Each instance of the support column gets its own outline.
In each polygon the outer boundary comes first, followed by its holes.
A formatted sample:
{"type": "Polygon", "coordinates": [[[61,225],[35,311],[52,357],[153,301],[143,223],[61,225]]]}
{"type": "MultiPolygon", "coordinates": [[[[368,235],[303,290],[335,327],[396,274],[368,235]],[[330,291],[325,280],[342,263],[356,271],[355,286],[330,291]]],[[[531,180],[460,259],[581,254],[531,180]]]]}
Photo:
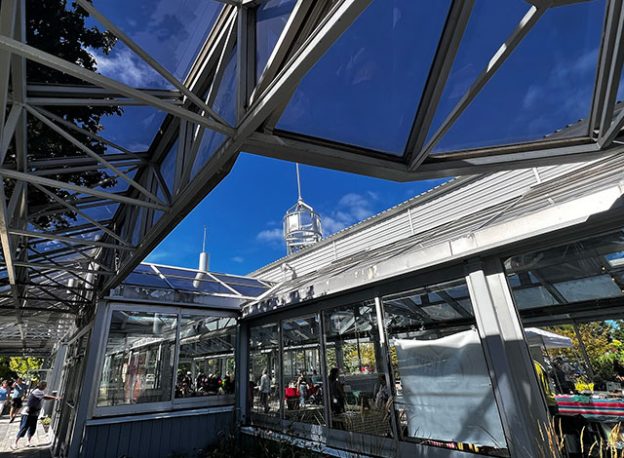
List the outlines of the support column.
{"type": "Polygon", "coordinates": [[[96,311],[86,353],[86,360],[81,378],[81,390],[78,399],[74,424],[71,434],[71,440],[67,457],[70,458],[78,458],[80,455],[82,442],[85,430],[85,424],[90,412],[91,404],[95,402],[96,392],[96,384],[99,378],[98,364],[98,357],[100,351],[104,352],[106,344],[104,341],[108,329],[107,316],[107,303],[102,301],[97,303],[96,311]]]}
{"type": "Polygon", "coordinates": [[[479,333],[490,372],[502,422],[511,455],[515,457],[533,456],[538,457],[555,457],[560,455],[545,440],[549,426],[549,419],[543,393],[534,372],[532,360],[525,340],[524,331],[514,305],[501,262],[497,257],[483,260],[477,259],[469,262],[467,280],[479,333]]]}
{"type": "MultiPolygon", "coordinates": [[[[249,403],[249,364],[248,351],[249,337],[248,324],[239,321],[236,341],[235,354],[236,374],[235,378],[236,382],[236,424],[243,425],[247,424],[247,420],[249,403]]],[[[252,391],[251,396],[254,396],[252,391]]]]}

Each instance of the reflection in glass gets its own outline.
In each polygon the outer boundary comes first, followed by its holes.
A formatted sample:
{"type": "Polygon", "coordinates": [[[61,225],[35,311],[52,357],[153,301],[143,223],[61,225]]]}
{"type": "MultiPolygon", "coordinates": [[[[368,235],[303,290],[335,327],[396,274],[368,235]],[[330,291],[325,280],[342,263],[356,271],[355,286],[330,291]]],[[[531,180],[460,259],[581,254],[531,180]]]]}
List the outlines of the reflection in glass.
{"type": "Polygon", "coordinates": [[[556,247],[552,247],[534,252],[514,256],[505,260],[504,265],[515,302],[519,310],[536,309],[546,306],[562,305],[570,303],[620,297],[624,296],[624,250],[624,232],[617,231],[612,233],[556,247]]]}
{"type": "Polygon", "coordinates": [[[475,323],[465,282],[461,280],[383,298],[384,318],[388,340],[395,395],[394,408],[402,438],[436,446],[483,452],[499,455],[507,455],[504,435],[478,333],[474,327],[475,323]],[[437,311],[431,312],[432,303],[437,311]]]}
{"type": "Polygon", "coordinates": [[[270,0],[261,3],[256,12],[256,81],[259,81],[260,77],[277,42],[287,22],[296,2],[295,0],[270,0]]]}
{"type": "Polygon", "coordinates": [[[267,325],[251,327],[249,333],[249,368],[248,395],[249,409],[252,413],[279,417],[280,413],[279,396],[279,365],[278,361],[279,345],[278,324],[269,324],[267,325]]]}
{"type": "MultiPolygon", "coordinates": [[[[593,91],[606,1],[596,0],[548,9],[513,51],[509,57],[434,148],[433,152],[438,153],[540,140],[544,138],[558,139],[587,135],[586,129],[566,128],[589,115],[593,91]]],[[[497,50],[513,32],[530,6],[524,1],[512,0],[504,2],[489,1],[476,2],[475,7],[428,136],[434,133],[494,55],[497,50]]]]}
{"type": "Polygon", "coordinates": [[[234,394],[234,379],[235,369],[234,350],[236,338],[236,319],[232,317],[219,318],[215,317],[182,315],[180,326],[180,343],[175,393],[175,398],[184,398],[200,396],[230,395],[234,394]]]}
{"type": "Polygon", "coordinates": [[[325,425],[323,402],[323,387],[320,364],[319,327],[318,315],[309,317],[286,321],[282,322],[283,342],[283,385],[284,416],[287,420],[321,425],[325,425]]]}
{"type": "Polygon", "coordinates": [[[391,435],[390,417],[388,409],[388,402],[390,398],[390,391],[387,387],[383,369],[376,314],[374,302],[336,308],[323,312],[325,329],[326,364],[329,375],[329,393],[333,428],[361,433],[387,436],[391,435]]]}
{"type": "Polygon", "coordinates": [[[165,401],[171,400],[177,317],[173,315],[149,312],[137,312],[113,311],[110,325],[97,401],[97,406],[108,406],[165,401]]]}
{"type": "Polygon", "coordinates": [[[393,0],[389,6],[387,0],[374,0],[339,38],[302,80],[277,125],[278,129],[367,148],[399,156],[403,154],[419,102],[448,12],[450,1],[421,2],[410,0],[393,0]]]}

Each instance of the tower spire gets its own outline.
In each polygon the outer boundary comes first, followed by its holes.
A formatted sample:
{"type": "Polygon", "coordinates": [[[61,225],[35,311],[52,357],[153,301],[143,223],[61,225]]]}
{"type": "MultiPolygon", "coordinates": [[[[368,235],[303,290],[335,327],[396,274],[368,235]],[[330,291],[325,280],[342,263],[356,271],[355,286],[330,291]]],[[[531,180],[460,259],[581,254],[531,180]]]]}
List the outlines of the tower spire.
{"type": "Polygon", "coordinates": [[[296,173],[297,183],[298,197],[298,201],[302,201],[301,188],[300,173],[299,169],[299,165],[300,164],[296,163],[296,173]]]}
{"type": "Polygon", "coordinates": [[[203,238],[202,248],[202,252],[205,252],[206,242],[207,229],[206,225],[204,225],[203,238]]]}

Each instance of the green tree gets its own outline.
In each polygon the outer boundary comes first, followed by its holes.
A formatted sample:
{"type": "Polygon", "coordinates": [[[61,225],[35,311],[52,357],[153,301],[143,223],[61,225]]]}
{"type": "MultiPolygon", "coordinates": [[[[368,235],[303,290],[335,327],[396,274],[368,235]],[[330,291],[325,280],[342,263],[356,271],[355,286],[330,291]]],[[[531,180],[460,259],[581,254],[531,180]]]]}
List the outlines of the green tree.
{"type": "MultiPolygon", "coordinates": [[[[28,44],[90,70],[97,70],[97,63],[91,51],[97,51],[108,55],[116,41],[111,34],[85,24],[87,13],[73,2],[69,6],[66,0],[26,0],[27,38],[28,44]]],[[[27,153],[29,162],[44,159],[84,157],[85,153],[61,137],[32,116],[27,116],[27,153]]],[[[46,107],[47,110],[76,125],[95,133],[102,129],[101,118],[108,115],[119,115],[123,112],[117,107],[70,106],[72,107],[46,107]]],[[[47,177],[88,187],[100,186],[105,188],[115,186],[115,177],[100,170],[73,172],[65,165],[66,170],[47,177]]],[[[79,85],[87,84],[63,73],[40,64],[28,61],[26,71],[29,84],[79,85]]],[[[68,211],[63,213],[36,216],[31,222],[41,229],[60,228],[68,227],[71,220],[76,220],[76,214],[68,211]]],[[[56,204],[53,198],[33,187],[28,187],[28,203],[31,208],[42,205],[56,204]]],[[[107,148],[105,144],[77,132],[70,133],[98,154],[104,154],[107,148]]],[[[6,157],[6,164],[17,164],[16,151],[12,142],[6,157]]],[[[71,202],[68,191],[59,189],[51,189],[58,197],[71,202]]],[[[6,179],[5,183],[6,191],[9,199],[15,188],[15,181],[6,179]]]]}
{"type": "Polygon", "coordinates": [[[7,356],[0,356],[0,381],[9,379],[13,379],[18,375],[10,367],[10,358],[7,356]]]}
{"type": "Polygon", "coordinates": [[[10,357],[9,364],[10,369],[14,372],[19,376],[24,378],[28,378],[36,375],[38,371],[42,368],[43,363],[43,359],[39,358],[29,357],[10,357]]]}

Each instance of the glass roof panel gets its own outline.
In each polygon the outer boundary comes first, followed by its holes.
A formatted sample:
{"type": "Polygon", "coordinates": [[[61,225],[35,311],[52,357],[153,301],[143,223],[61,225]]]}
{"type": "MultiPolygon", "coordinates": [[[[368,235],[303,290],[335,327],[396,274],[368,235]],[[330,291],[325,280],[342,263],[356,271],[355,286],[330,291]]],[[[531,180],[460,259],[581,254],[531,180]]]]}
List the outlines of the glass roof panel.
{"type": "MultiPolygon", "coordinates": [[[[213,107],[217,113],[232,125],[236,125],[236,105],[237,101],[236,78],[237,67],[236,50],[235,46],[230,55],[229,59],[223,74],[222,80],[214,100],[213,107]]],[[[220,133],[207,129],[203,129],[203,136],[191,172],[191,178],[195,177],[204,165],[213,155],[224,142],[227,137],[220,133]]]]}
{"type": "MultiPolygon", "coordinates": [[[[201,46],[205,41],[222,7],[221,3],[210,0],[199,1],[185,0],[181,1],[155,0],[148,2],[129,2],[121,0],[96,0],[94,4],[104,15],[123,31],[150,55],[180,80],[184,79],[201,46]]],[[[118,65],[130,63],[129,69],[134,71],[133,61],[126,56],[118,56],[118,65]]]]}
{"type": "Polygon", "coordinates": [[[296,0],[269,0],[259,6],[256,12],[256,81],[258,81],[281,34],[296,3],[296,0]]]}
{"type": "MultiPolygon", "coordinates": [[[[165,183],[170,193],[174,194],[174,183],[176,168],[176,163],[178,148],[178,140],[176,140],[165,155],[160,165],[160,172],[165,183]]],[[[160,199],[164,199],[164,193],[159,185],[157,195],[160,199]]]]}
{"type": "Polygon", "coordinates": [[[410,0],[374,0],[310,71],[298,87],[277,125],[278,129],[363,147],[399,156],[403,154],[416,111],[449,9],[449,1],[421,2],[410,0]]]}
{"type": "MultiPolygon", "coordinates": [[[[101,120],[102,129],[99,133],[100,136],[132,151],[139,152],[148,150],[165,117],[165,113],[154,108],[146,106],[125,106],[121,108],[123,112],[121,116],[104,116],[101,120]],[[132,125],[132,129],[127,127],[132,125]]],[[[112,148],[108,148],[113,152],[118,152],[112,148]]]]}
{"type": "Polygon", "coordinates": [[[224,274],[212,273],[210,274],[227,284],[232,286],[236,288],[238,284],[252,287],[256,287],[267,288],[265,284],[253,278],[245,277],[240,277],[224,274]]]}
{"type": "MultiPolygon", "coordinates": [[[[434,148],[434,153],[539,140],[587,116],[590,112],[605,7],[604,0],[593,0],[549,9],[537,22],[473,101],[434,148]]],[[[472,62],[474,50],[485,41],[496,49],[511,33],[519,21],[518,10],[508,11],[507,2],[482,2],[477,2],[476,9],[467,30],[429,135],[434,133],[474,80],[474,76],[484,68],[482,59],[494,55],[476,54],[476,63],[472,62]]],[[[560,137],[578,134],[576,130],[556,134],[560,137]]]]}

